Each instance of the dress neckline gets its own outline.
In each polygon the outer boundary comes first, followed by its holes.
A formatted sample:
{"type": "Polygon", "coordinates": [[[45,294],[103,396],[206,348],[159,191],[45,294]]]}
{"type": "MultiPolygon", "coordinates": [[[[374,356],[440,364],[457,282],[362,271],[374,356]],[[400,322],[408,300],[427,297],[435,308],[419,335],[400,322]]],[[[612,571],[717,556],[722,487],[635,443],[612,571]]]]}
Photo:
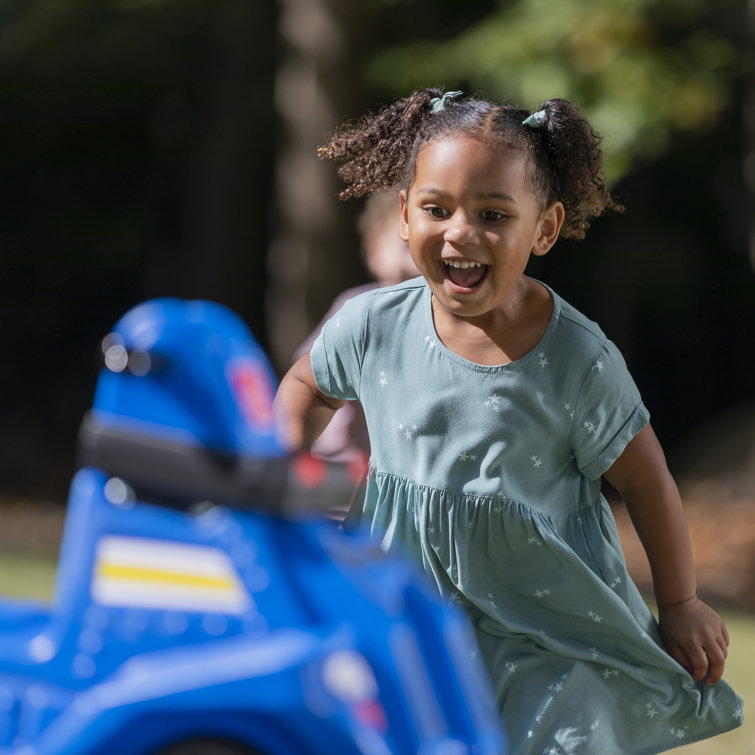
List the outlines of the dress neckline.
{"type": "Polygon", "coordinates": [[[492,373],[508,371],[526,366],[528,362],[535,360],[537,364],[541,365],[543,359],[548,359],[545,353],[546,343],[560,315],[562,307],[562,302],[559,296],[546,284],[539,280],[533,278],[532,280],[544,287],[551,297],[553,304],[553,310],[547,326],[543,334],[533,348],[521,357],[513,361],[495,365],[484,365],[466,359],[457,354],[444,344],[438,334],[434,322],[432,308],[432,293],[429,286],[425,282],[423,296],[423,310],[426,327],[434,340],[434,348],[450,360],[468,369],[476,371],[492,373]]]}

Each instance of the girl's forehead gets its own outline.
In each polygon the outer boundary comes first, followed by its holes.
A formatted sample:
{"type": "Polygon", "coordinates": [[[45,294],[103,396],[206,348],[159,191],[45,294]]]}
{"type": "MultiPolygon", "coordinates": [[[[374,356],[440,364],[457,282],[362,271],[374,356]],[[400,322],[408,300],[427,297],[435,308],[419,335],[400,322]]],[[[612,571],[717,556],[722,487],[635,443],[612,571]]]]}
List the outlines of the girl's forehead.
{"type": "Polygon", "coordinates": [[[461,133],[459,134],[440,135],[427,140],[420,148],[417,154],[417,164],[430,153],[435,161],[441,156],[447,159],[452,159],[456,156],[459,160],[467,160],[471,154],[484,160],[492,160],[498,162],[515,162],[526,163],[529,156],[529,151],[502,139],[479,135],[461,133]]]}
{"type": "Polygon", "coordinates": [[[453,135],[434,138],[426,142],[419,151],[414,169],[413,184],[433,174],[452,180],[462,175],[482,181],[520,181],[525,179],[529,168],[528,153],[524,150],[499,141],[492,142],[488,139],[464,135],[453,135]]]}

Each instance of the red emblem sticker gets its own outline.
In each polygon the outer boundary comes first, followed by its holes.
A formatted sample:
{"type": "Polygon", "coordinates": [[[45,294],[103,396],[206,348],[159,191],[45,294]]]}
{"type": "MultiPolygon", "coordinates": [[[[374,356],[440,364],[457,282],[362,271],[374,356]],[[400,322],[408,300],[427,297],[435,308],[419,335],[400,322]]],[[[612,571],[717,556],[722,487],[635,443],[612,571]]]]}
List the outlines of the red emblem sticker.
{"type": "Polygon", "coordinates": [[[274,395],[273,387],[268,373],[259,365],[249,360],[243,359],[232,362],[227,368],[230,386],[243,415],[248,422],[263,428],[270,428],[273,423],[273,411],[272,407],[274,395]]]}

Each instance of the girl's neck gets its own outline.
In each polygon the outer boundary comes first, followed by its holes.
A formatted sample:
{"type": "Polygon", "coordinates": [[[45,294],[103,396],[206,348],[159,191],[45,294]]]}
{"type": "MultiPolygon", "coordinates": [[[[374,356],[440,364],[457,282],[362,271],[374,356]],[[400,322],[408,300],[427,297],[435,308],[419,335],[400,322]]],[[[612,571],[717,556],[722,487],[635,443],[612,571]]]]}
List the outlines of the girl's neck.
{"type": "Polygon", "coordinates": [[[506,364],[522,358],[534,348],[544,335],[553,313],[553,302],[550,292],[543,286],[530,278],[522,277],[521,282],[501,307],[480,317],[474,318],[458,317],[444,308],[433,297],[432,306],[434,325],[439,338],[450,351],[470,362],[488,366],[506,364]]]}

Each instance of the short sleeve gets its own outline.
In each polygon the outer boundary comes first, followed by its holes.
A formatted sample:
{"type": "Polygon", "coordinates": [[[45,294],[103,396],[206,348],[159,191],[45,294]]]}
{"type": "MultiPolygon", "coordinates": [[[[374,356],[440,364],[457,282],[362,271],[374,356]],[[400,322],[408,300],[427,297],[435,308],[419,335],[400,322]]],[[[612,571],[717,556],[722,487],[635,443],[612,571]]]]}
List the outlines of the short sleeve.
{"type": "Polygon", "coordinates": [[[323,326],[310,351],[310,359],[314,376],[317,386],[324,394],[336,398],[348,400],[355,400],[359,398],[359,391],[367,314],[372,297],[369,292],[348,300],[344,304],[323,326]]]}
{"type": "Polygon", "coordinates": [[[619,351],[613,343],[607,340],[600,354],[592,365],[583,382],[575,408],[571,434],[571,441],[577,465],[585,476],[591,480],[597,479],[610,468],[633,437],[649,423],[649,414],[642,401],[638,390],[619,351]]]}

